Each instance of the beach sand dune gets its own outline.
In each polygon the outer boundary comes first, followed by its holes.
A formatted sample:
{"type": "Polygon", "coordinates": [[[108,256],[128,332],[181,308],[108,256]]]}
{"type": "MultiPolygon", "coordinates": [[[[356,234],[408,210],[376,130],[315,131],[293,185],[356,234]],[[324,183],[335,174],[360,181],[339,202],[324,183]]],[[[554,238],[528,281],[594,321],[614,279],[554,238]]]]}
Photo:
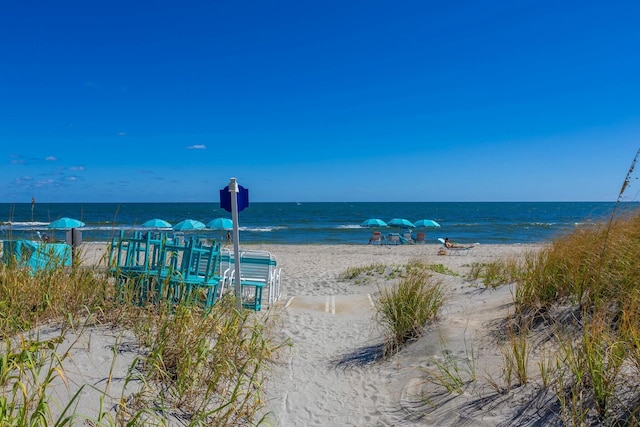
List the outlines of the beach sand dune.
{"type": "MultiPolygon", "coordinates": [[[[484,426],[509,425],[514,416],[513,402],[498,394],[489,384],[501,376],[502,356],[495,338],[495,330],[513,309],[513,288],[509,285],[490,290],[465,278],[474,263],[486,263],[521,256],[528,251],[539,249],[538,245],[480,245],[467,255],[438,255],[439,245],[372,246],[367,245],[253,245],[245,248],[272,251],[282,269],[282,298],[272,307],[256,314],[275,317],[278,326],[276,333],[279,339],[290,339],[291,345],[280,353],[266,388],[266,423],[273,426],[386,426],[405,425],[428,426],[484,426]],[[446,302],[436,322],[426,327],[424,336],[387,359],[374,360],[380,353],[384,332],[376,320],[375,301],[380,288],[393,285],[397,279],[380,276],[356,283],[352,280],[341,280],[340,276],[349,268],[382,264],[391,268],[403,266],[416,258],[423,259],[429,264],[441,264],[450,274],[433,273],[441,281],[446,294],[446,302]],[[444,361],[445,355],[456,358],[463,370],[464,361],[473,358],[477,380],[469,383],[461,394],[448,393],[440,386],[426,380],[426,372],[433,371],[438,361],[444,361]]],[[[104,255],[105,245],[89,243],[84,245],[84,263],[95,263],[104,255]]],[[[108,342],[99,342],[100,334],[92,334],[91,357],[101,361],[100,351],[112,351],[108,342]]],[[[89,363],[86,359],[81,363],[94,369],[107,364],[89,363]]],[[[84,374],[79,373],[77,382],[81,382],[84,374]]],[[[129,360],[122,360],[124,367],[129,360]]]]}

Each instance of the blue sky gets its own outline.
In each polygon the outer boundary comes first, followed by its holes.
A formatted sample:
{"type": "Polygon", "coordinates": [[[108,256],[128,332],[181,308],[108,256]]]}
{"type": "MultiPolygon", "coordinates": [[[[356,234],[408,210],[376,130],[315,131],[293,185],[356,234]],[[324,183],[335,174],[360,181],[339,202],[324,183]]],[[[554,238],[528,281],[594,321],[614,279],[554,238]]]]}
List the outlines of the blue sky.
{"type": "MultiPolygon", "coordinates": [[[[79,202],[212,201],[233,176],[250,191],[251,201],[614,201],[640,143],[640,4],[636,1],[599,2],[547,1],[273,1],[113,1],[107,2],[8,2],[0,17],[0,202],[79,202]]],[[[628,194],[638,193],[633,182],[628,194]]]]}

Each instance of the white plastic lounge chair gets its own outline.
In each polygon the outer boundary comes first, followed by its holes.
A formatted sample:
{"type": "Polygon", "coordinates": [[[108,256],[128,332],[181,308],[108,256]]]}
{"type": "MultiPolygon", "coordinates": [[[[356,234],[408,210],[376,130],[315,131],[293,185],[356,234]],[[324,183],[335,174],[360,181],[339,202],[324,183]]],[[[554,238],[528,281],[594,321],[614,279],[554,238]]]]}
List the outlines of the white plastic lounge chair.
{"type": "Polygon", "coordinates": [[[243,303],[245,307],[260,311],[262,304],[263,288],[267,289],[267,304],[271,305],[280,298],[281,273],[281,269],[277,267],[277,262],[275,256],[268,251],[244,250],[240,252],[241,274],[241,280],[243,291],[243,303]]]}
{"type": "Polygon", "coordinates": [[[452,255],[466,255],[475,248],[476,244],[468,245],[456,245],[451,247],[447,247],[445,243],[445,239],[439,237],[438,240],[442,245],[441,251],[445,250],[447,254],[452,255]]]}
{"type": "MultiPolygon", "coordinates": [[[[240,278],[243,296],[243,306],[257,311],[261,310],[263,303],[263,290],[266,289],[267,295],[266,305],[271,305],[281,298],[281,268],[277,266],[277,262],[275,256],[268,251],[240,250],[240,278]]],[[[221,292],[233,292],[235,287],[235,266],[233,254],[231,251],[223,249],[221,260],[221,269],[222,281],[221,292]]]]}

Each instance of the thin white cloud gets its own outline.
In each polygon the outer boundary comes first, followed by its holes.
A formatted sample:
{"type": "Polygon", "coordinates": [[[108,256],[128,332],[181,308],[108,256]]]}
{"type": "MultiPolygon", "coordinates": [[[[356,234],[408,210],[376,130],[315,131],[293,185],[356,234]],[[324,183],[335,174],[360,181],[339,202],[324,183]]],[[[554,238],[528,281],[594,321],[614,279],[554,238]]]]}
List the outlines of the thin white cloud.
{"type": "Polygon", "coordinates": [[[22,185],[26,183],[34,181],[32,180],[34,179],[30,176],[22,176],[24,177],[20,177],[16,178],[15,183],[18,185],[22,185]]]}
{"type": "Polygon", "coordinates": [[[117,132],[117,134],[116,135],[120,137],[126,136],[128,134],[125,132],[117,132]]]}
{"type": "Polygon", "coordinates": [[[68,169],[74,171],[83,171],[85,170],[84,166],[71,166],[73,167],[69,167],[68,169]]]}
{"type": "Polygon", "coordinates": [[[44,160],[49,161],[57,161],[58,159],[54,156],[48,156],[44,158],[46,159],[44,160]]]}
{"type": "Polygon", "coordinates": [[[51,186],[52,185],[56,183],[57,182],[51,179],[46,179],[48,180],[39,180],[33,183],[34,187],[38,187],[38,188],[51,186]]]}
{"type": "Polygon", "coordinates": [[[206,149],[206,146],[203,144],[199,144],[201,145],[194,145],[186,147],[186,148],[191,150],[192,149],[198,149],[196,150],[206,149]]]}

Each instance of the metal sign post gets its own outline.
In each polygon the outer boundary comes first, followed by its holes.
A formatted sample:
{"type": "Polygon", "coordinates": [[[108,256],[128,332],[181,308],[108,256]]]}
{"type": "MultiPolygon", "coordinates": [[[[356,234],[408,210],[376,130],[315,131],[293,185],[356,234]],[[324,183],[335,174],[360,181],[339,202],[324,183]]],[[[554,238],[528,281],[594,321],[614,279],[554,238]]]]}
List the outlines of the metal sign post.
{"type": "Polygon", "coordinates": [[[237,302],[237,306],[239,310],[242,308],[242,289],[240,281],[239,233],[238,228],[238,213],[247,207],[249,203],[248,189],[237,184],[236,178],[230,178],[230,184],[220,191],[220,206],[227,211],[232,213],[234,254],[234,265],[235,291],[237,302]]]}
{"type": "Polygon", "coordinates": [[[233,228],[234,263],[235,265],[235,292],[238,310],[242,310],[242,288],[240,278],[241,277],[240,270],[239,243],[238,216],[238,205],[237,201],[238,185],[235,178],[230,178],[229,189],[231,200],[231,205],[233,228]]]}

